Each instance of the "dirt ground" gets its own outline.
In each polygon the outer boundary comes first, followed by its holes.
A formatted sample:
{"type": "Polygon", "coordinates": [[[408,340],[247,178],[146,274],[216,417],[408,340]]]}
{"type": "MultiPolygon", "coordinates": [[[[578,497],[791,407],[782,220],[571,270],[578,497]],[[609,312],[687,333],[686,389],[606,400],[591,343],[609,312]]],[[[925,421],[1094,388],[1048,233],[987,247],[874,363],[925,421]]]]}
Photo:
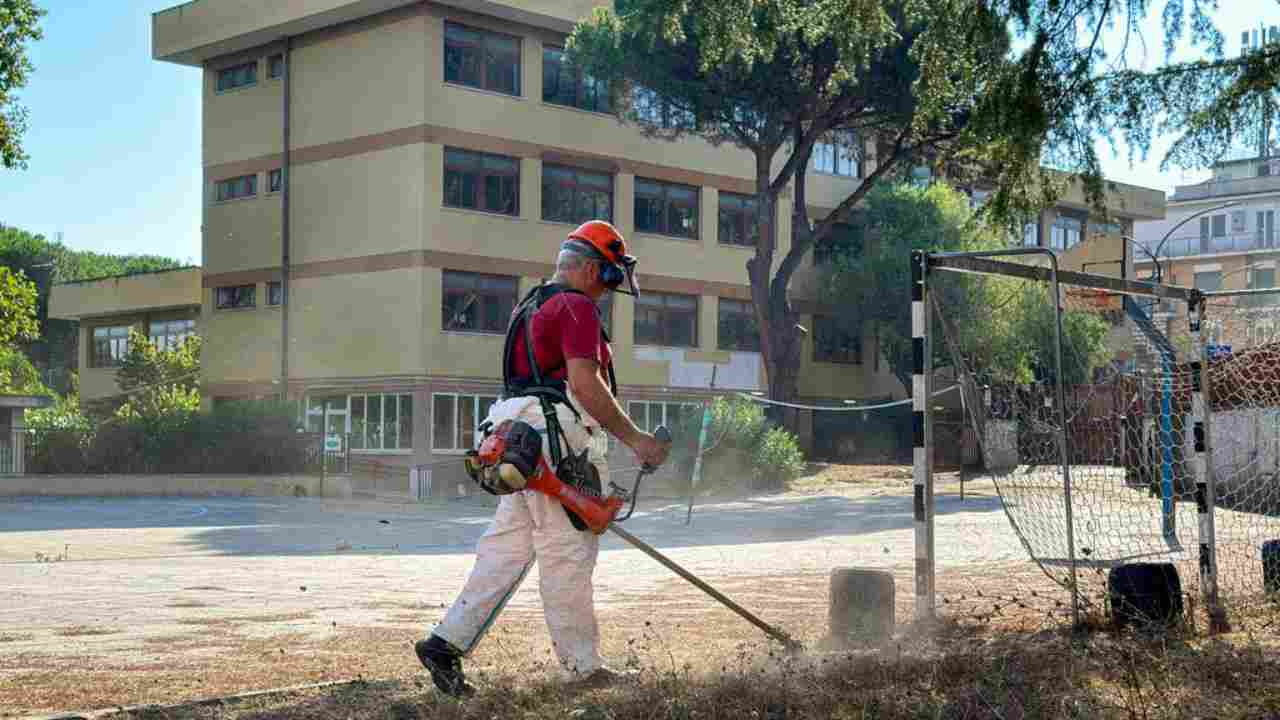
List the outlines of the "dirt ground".
{"type": "MultiPolygon", "coordinates": [[[[419,682],[424,678],[410,647],[438,620],[470,569],[472,547],[493,512],[488,498],[408,506],[276,498],[152,499],[29,499],[0,502],[0,715],[8,716],[184,701],[252,690],[357,678],[419,682]]],[[[913,538],[909,474],[901,468],[827,469],[784,492],[748,497],[698,499],[688,526],[684,501],[650,499],[626,526],[748,608],[814,647],[826,634],[830,569],[848,566],[885,569],[896,576],[896,617],[903,625],[911,619],[913,538]]],[[[707,668],[770,652],[761,633],[616,537],[606,536],[595,579],[605,655],[618,666],[707,668]]],[[[964,501],[944,476],[936,499],[940,613],[964,623],[1034,630],[1061,624],[1066,596],[1027,559],[988,482],[969,485],[964,501]]],[[[535,570],[469,664],[475,677],[550,671],[553,660],[538,597],[535,570]]]]}

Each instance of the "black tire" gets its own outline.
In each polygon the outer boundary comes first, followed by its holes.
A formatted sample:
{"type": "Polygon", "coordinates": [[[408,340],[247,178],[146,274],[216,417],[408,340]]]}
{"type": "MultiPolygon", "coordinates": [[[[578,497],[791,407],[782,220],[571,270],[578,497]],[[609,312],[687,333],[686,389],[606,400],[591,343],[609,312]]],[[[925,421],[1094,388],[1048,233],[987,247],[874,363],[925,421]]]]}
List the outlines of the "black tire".
{"type": "Polygon", "coordinates": [[[830,638],[838,643],[876,640],[891,637],[895,626],[895,588],[893,574],[884,571],[849,568],[839,568],[832,571],[830,578],[829,617],[830,638]]]}
{"type": "Polygon", "coordinates": [[[1280,539],[1273,539],[1263,543],[1261,550],[1261,556],[1263,567],[1263,573],[1264,591],[1269,595],[1280,595],[1280,539]]]}
{"type": "Polygon", "coordinates": [[[1181,622],[1183,615],[1183,598],[1180,580],[1176,567],[1168,563],[1136,563],[1119,566],[1111,570],[1108,577],[1108,592],[1113,622],[1118,629],[1130,626],[1141,629],[1166,628],[1181,622]]]}

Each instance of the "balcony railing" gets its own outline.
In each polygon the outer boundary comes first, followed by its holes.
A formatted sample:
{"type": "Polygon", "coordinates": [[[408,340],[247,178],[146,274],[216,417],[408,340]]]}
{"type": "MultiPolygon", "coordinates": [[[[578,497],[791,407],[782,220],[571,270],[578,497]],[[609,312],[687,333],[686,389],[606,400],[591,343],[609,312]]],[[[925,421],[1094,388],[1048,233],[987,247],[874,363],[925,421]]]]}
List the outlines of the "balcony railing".
{"type": "MultiPolygon", "coordinates": [[[[1252,232],[1205,238],[1197,235],[1168,238],[1159,250],[1160,257],[1182,257],[1257,250],[1277,249],[1280,245],[1276,233],[1252,232]]],[[[1135,249],[1135,260],[1139,262],[1150,258],[1139,249],[1135,249]]],[[[1147,249],[1155,253],[1156,248],[1152,247],[1147,249]]]]}
{"type": "Polygon", "coordinates": [[[1176,186],[1170,201],[1183,201],[1268,192],[1280,192],[1280,176],[1270,175],[1253,177],[1228,179],[1214,179],[1191,185],[1176,186]]]}

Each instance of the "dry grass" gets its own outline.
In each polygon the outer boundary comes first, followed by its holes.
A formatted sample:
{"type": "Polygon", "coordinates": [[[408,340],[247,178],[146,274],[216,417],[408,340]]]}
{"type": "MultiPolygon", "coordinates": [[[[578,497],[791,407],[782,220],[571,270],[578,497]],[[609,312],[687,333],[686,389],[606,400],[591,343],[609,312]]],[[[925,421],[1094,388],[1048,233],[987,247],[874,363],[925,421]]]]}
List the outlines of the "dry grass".
{"type": "Polygon", "coordinates": [[[209,607],[209,604],[198,600],[186,599],[179,599],[168,604],[167,607],[174,608],[196,608],[209,607]]]}
{"type": "Polygon", "coordinates": [[[1275,683],[1280,657],[1240,638],[1224,643],[1174,637],[1145,638],[1097,633],[1077,638],[1059,630],[1029,634],[997,634],[949,625],[928,633],[908,631],[904,639],[881,651],[789,657],[745,646],[713,663],[696,666],[651,654],[634,680],[606,690],[581,690],[547,679],[543,667],[517,667],[495,674],[475,674],[481,693],[462,703],[438,696],[420,677],[349,685],[257,698],[235,704],[129,713],[128,717],[182,720],[338,720],[349,718],[459,720],[549,718],[674,720],[748,718],[795,720],[841,718],[892,720],[915,718],[1077,718],[1162,720],[1176,718],[1274,718],[1280,711],[1280,684],[1275,683]]]}
{"type": "Polygon", "coordinates": [[[30,633],[22,633],[0,632],[0,643],[15,642],[27,641],[33,639],[34,635],[30,633]]]}
{"type": "Polygon", "coordinates": [[[290,622],[309,619],[315,614],[311,612],[285,613],[195,618],[178,618],[177,623],[185,625],[216,626],[226,626],[250,623],[271,623],[290,622]]]}

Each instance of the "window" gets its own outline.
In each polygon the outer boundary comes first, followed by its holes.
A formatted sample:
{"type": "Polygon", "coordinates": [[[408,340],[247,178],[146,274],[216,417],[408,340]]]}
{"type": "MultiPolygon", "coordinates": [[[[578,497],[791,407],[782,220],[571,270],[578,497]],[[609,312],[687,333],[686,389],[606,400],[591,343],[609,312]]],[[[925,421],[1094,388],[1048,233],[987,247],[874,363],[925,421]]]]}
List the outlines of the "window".
{"type": "Polygon", "coordinates": [[[720,298],[718,302],[718,349],[756,352],[760,352],[760,339],[753,306],[750,302],[720,298]]]}
{"type": "Polygon", "coordinates": [[[247,285],[218,287],[215,291],[216,295],[215,302],[216,309],[252,308],[256,306],[256,285],[252,284],[247,285]]]}
{"type": "Polygon", "coordinates": [[[520,40],[512,36],[469,28],[452,23],[445,23],[445,81],[449,82],[516,96],[520,96],[520,40]]]}
{"type": "Polygon", "coordinates": [[[150,342],[159,350],[175,350],[181,346],[185,339],[195,334],[195,321],[191,319],[177,319],[179,320],[156,321],[150,322],[149,333],[150,342]]]}
{"type": "Polygon", "coordinates": [[[756,197],[721,191],[719,195],[718,221],[718,239],[722,244],[752,247],[756,245],[758,237],[758,215],[756,197]]]}
{"type": "Polygon", "coordinates": [[[256,195],[257,175],[253,174],[218,181],[215,185],[215,200],[220,202],[249,197],[256,195]]]}
{"type": "Polygon", "coordinates": [[[544,165],[542,179],[542,219],[576,224],[594,219],[612,221],[613,177],[608,174],[555,165],[544,165]]]}
{"type": "Polygon", "coordinates": [[[98,327],[93,329],[93,367],[100,368],[118,367],[123,364],[129,350],[129,342],[130,326],[118,326],[98,327]]]}
{"type": "Polygon", "coordinates": [[[1222,271],[1207,271],[1203,272],[1194,272],[1194,287],[1199,290],[1204,291],[1216,291],[1221,289],[1222,271]]]}
{"type": "Polygon", "coordinates": [[[811,169],[815,172],[855,178],[859,176],[859,153],[857,137],[854,133],[847,131],[836,131],[823,141],[814,144],[811,159],[811,169]]]}
{"type": "Polygon", "coordinates": [[[1040,244],[1040,225],[1038,220],[1033,220],[1025,223],[1023,227],[1023,247],[1038,247],[1040,244]]]}
{"type": "Polygon", "coordinates": [[[656,92],[642,86],[633,86],[631,93],[631,106],[634,116],[643,123],[665,129],[693,129],[697,127],[696,117],[690,112],[676,108],[659,97],[656,92]]]}
{"type": "Polygon", "coordinates": [[[352,450],[380,451],[411,450],[413,446],[413,396],[409,394],[371,394],[349,396],[349,442],[352,450]]]}
{"type": "Polygon", "coordinates": [[[516,301],[518,281],[513,277],[478,274],[446,270],[443,274],[443,314],[442,327],[447,331],[494,333],[504,334],[516,301]]]}
{"type": "Polygon", "coordinates": [[[1072,248],[1080,242],[1084,223],[1079,219],[1067,216],[1059,215],[1053,222],[1051,228],[1050,247],[1059,250],[1064,250],[1072,248]]]}
{"type": "Polygon", "coordinates": [[[282,281],[269,281],[267,285],[267,304],[270,306],[277,306],[282,305],[284,300],[283,285],[282,281]]]}
{"type": "Polygon", "coordinates": [[[283,77],[284,71],[284,58],[283,54],[275,54],[268,57],[269,74],[269,78],[276,79],[283,77]]]}
{"type": "Polygon", "coordinates": [[[652,432],[658,427],[663,425],[672,428],[694,413],[700,413],[702,407],[700,403],[684,402],[632,401],[628,403],[628,415],[638,427],[647,432],[652,432]]]}
{"type": "Polygon", "coordinates": [[[268,176],[268,193],[277,193],[282,190],[283,180],[283,169],[274,169],[269,171],[268,176]]]}
{"type": "Polygon", "coordinates": [[[814,361],[821,362],[849,364],[862,364],[861,335],[855,330],[844,326],[839,320],[831,316],[815,315],[813,324],[814,346],[814,361]]]}
{"type": "Polygon", "coordinates": [[[1226,214],[1219,214],[1212,216],[1212,237],[1222,237],[1226,236],[1226,214]]]}
{"type": "Polygon", "coordinates": [[[519,174],[520,164],[518,159],[451,148],[446,148],[444,156],[444,204],[448,206],[511,215],[519,215],[519,174]]]}
{"type": "MultiPolygon", "coordinates": [[[[1275,288],[1276,271],[1274,267],[1267,268],[1254,268],[1249,271],[1249,289],[1258,289],[1275,288]]],[[[1280,292],[1251,296],[1243,296],[1241,304],[1247,307],[1263,307],[1275,305],[1280,301],[1280,292]]]]}
{"type": "Polygon", "coordinates": [[[594,112],[607,113],[611,111],[608,85],[606,81],[599,80],[573,67],[566,59],[564,49],[556,47],[544,46],[543,53],[543,102],[573,107],[594,112]]]}
{"type": "Polygon", "coordinates": [[[842,223],[834,226],[826,239],[814,246],[814,264],[820,266],[828,264],[837,259],[855,259],[861,257],[863,253],[863,229],[860,218],[853,223],[842,223]]]}
{"type": "Polygon", "coordinates": [[[1260,248],[1271,248],[1275,246],[1275,210],[1257,211],[1256,218],[1257,222],[1256,229],[1256,237],[1257,241],[1256,246],[1260,248]]]}
{"type": "Polygon", "coordinates": [[[698,298],[694,296],[648,292],[644,292],[635,302],[634,336],[636,344],[675,347],[695,347],[697,343],[697,328],[698,298]]]}
{"type": "Polygon", "coordinates": [[[491,407],[498,399],[493,396],[457,394],[434,394],[433,399],[433,421],[432,425],[433,451],[464,451],[474,448],[477,428],[487,416],[491,407]]]}
{"type": "Polygon", "coordinates": [[[217,92],[222,92],[242,87],[256,85],[257,75],[257,60],[250,62],[219,70],[217,74],[216,87],[217,92]]]}
{"type": "Polygon", "coordinates": [[[637,231],[697,239],[698,231],[699,190],[694,187],[636,178],[635,183],[635,226],[637,231]]]}

